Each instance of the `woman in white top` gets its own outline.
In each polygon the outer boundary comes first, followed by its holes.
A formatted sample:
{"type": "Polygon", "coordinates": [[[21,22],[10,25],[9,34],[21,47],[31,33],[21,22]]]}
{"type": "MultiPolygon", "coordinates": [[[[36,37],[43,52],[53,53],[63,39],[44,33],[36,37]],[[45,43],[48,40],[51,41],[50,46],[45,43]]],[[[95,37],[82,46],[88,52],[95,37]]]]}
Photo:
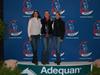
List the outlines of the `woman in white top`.
{"type": "Polygon", "coordinates": [[[28,25],[28,36],[31,43],[31,44],[33,51],[33,58],[32,63],[36,64],[37,66],[38,62],[37,50],[38,48],[38,41],[40,37],[41,32],[41,28],[42,26],[40,18],[39,13],[38,11],[34,11],[32,15],[32,18],[29,20],[28,25]]]}

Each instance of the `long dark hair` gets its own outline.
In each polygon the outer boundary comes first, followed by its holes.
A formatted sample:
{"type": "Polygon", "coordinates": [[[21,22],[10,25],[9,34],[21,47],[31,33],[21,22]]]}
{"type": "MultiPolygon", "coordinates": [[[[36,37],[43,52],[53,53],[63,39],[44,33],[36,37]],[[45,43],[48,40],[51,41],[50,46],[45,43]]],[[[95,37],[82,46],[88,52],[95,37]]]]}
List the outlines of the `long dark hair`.
{"type": "MultiPolygon", "coordinates": [[[[46,11],[47,12],[49,13],[49,20],[51,20],[50,12],[47,10],[45,10],[44,15],[46,11]]],[[[45,15],[44,18],[46,21],[45,15]]]]}
{"type": "Polygon", "coordinates": [[[35,12],[37,12],[38,16],[38,18],[42,18],[41,17],[39,13],[40,12],[36,10],[32,13],[31,18],[35,17],[34,16],[35,12]]]}
{"type": "Polygon", "coordinates": [[[60,12],[57,11],[56,14],[59,14],[57,15],[61,16],[60,12]]]}

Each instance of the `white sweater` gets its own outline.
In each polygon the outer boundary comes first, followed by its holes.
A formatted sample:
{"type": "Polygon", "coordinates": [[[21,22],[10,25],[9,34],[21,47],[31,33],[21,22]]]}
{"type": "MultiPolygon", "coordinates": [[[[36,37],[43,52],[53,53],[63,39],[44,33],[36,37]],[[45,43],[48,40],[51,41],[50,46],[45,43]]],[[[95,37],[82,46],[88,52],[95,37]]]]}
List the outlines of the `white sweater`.
{"type": "Polygon", "coordinates": [[[32,35],[40,35],[41,33],[41,26],[42,28],[41,20],[36,18],[31,18],[28,23],[28,37],[30,37],[32,35]]]}

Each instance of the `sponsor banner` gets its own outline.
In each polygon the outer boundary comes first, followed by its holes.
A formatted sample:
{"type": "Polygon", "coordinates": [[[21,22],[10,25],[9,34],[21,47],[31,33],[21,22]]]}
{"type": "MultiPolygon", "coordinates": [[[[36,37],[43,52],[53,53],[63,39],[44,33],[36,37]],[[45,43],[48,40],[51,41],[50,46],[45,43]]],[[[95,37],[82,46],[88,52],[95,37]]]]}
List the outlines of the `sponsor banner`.
{"type": "MultiPolygon", "coordinates": [[[[44,11],[47,10],[50,12],[50,15],[53,21],[55,19],[55,15],[56,11],[59,11],[61,15],[61,18],[64,20],[65,24],[65,34],[64,39],[60,46],[60,54],[61,60],[66,61],[93,61],[100,57],[99,51],[100,47],[99,45],[100,43],[100,7],[100,0],[40,0],[42,1],[38,0],[5,0],[3,1],[4,5],[3,16],[5,24],[5,28],[4,45],[4,59],[14,59],[24,61],[32,61],[33,53],[31,45],[29,41],[27,29],[28,25],[28,22],[34,10],[38,10],[42,19],[44,16],[44,11]]],[[[56,59],[56,51],[54,47],[53,48],[55,40],[51,39],[52,42],[50,46],[51,46],[49,52],[49,60],[51,61],[55,61],[56,59]]],[[[43,40],[40,36],[38,47],[38,60],[41,61],[43,48],[43,40]]]]}
{"type": "Polygon", "coordinates": [[[58,66],[46,66],[38,65],[40,66],[35,65],[31,65],[27,64],[28,65],[22,64],[18,64],[18,66],[21,70],[21,75],[88,75],[90,73],[91,69],[91,64],[85,65],[79,65],[69,66],[65,65],[61,66],[62,65],[58,66]]]}

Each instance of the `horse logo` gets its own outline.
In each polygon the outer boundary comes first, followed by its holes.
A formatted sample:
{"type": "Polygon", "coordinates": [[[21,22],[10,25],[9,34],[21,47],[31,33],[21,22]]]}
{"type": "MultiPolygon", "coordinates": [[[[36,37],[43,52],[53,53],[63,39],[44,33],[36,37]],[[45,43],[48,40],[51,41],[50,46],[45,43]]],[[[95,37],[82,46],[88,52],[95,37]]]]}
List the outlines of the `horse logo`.
{"type": "Polygon", "coordinates": [[[80,45],[80,55],[83,57],[87,57],[91,55],[92,53],[93,52],[88,52],[89,49],[88,48],[87,41],[82,41],[80,45]]]}
{"type": "Polygon", "coordinates": [[[90,10],[89,7],[88,0],[81,0],[80,5],[80,13],[83,15],[89,15],[93,13],[93,10],[90,10]]]}
{"type": "Polygon", "coordinates": [[[63,0],[59,1],[61,0],[52,0],[52,13],[55,15],[57,11],[61,13],[59,14],[64,14],[65,10],[63,9],[61,4],[62,2],[61,1],[63,0]]]}
{"type": "Polygon", "coordinates": [[[31,41],[26,41],[23,46],[24,46],[23,54],[27,57],[32,57],[33,56],[32,49],[30,42],[31,41]]]}
{"type": "Polygon", "coordinates": [[[10,35],[15,37],[21,35],[22,34],[21,27],[19,27],[17,23],[19,23],[15,20],[10,20],[9,23],[8,27],[8,31],[10,35]]]}
{"type": "Polygon", "coordinates": [[[23,10],[24,14],[29,15],[31,15],[33,13],[32,6],[32,0],[24,0],[23,5],[23,10]]]}
{"type": "Polygon", "coordinates": [[[76,33],[75,29],[75,25],[74,27],[75,21],[76,20],[69,20],[68,22],[67,20],[66,27],[66,35],[69,36],[73,37],[74,36],[78,35],[79,34],[78,30],[76,33]]]}
{"type": "Polygon", "coordinates": [[[100,36],[100,20],[96,21],[96,23],[94,25],[93,30],[93,34],[98,37],[100,36]]]}

